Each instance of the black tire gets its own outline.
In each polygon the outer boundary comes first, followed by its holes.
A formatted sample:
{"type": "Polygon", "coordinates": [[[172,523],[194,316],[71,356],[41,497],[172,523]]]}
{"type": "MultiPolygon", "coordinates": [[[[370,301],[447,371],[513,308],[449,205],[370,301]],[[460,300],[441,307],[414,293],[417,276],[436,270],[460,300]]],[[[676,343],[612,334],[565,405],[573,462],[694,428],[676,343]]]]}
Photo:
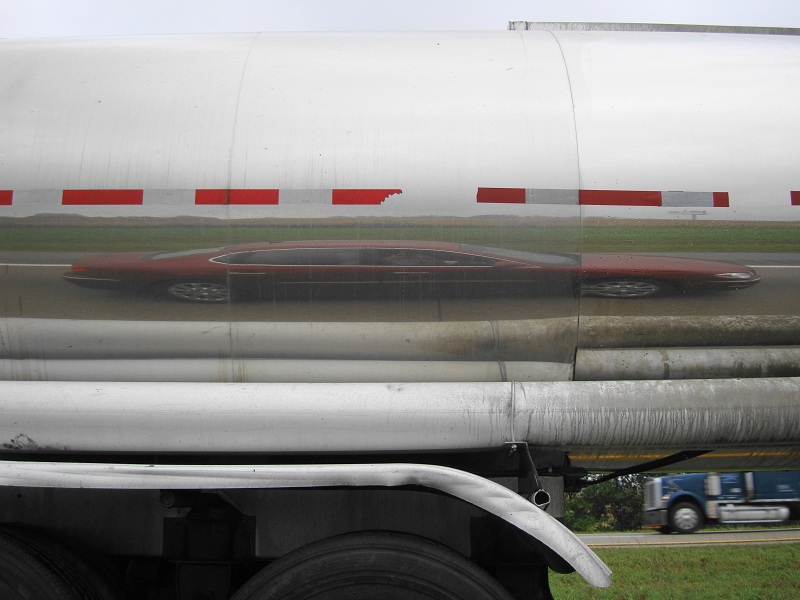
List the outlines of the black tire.
{"type": "Polygon", "coordinates": [[[202,281],[176,281],[163,284],[162,288],[165,293],[170,296],[181,300],[199,303],[209,303],[220,304],[229,302],[232,295],[229,286],[225,282],[202,281]]]}
{"type": "Polygon", "coordinates": [[[452,550],[424,539],[402,534],[378,532],[341,535],[316,542],[288,554],[265,568],[244,585],[230,600],[383,600],[512,600],[512,596],[495,580],[480,568],[452,550]]]}
{"type": "Polygon", "coordinates": [[[47,560],[42,560],[39,556],[14,539],[0,533],[0,598],[8,600],[29,600],[33,599],[50,600],[78,600],[79,596],[75,595],[66,582],[52,570],[47,560]]]}
{"type": "Polygon", "coordinates": [[[689,534],[701,529],[704,524],[704,516],[702,511],[694,502],[679,502],[669,509],[669,526],[672,531],[682,534],[689,534]]]}
{"type": "Polygon", "coordinates": [[[605,298],[624,299],[628,299],[643,298],[657,296],[664,293],[668,290],[668,286],[658,281],[638,279],[608,279],[604,280],[591,282],[585,282],[580,285],[580,294],[586,296],[592,296],[605,298]]]}
{"type": "MultiPolygon", "coordinates": [[[[128,600],[121,575],[115,573],[112,567],[103,563],[101,559],[94,557],[82,547],[65,543],[36,530],[12,527],[0,530],[0,536],[23,550],[24,554],[32,558],[47,569],[63,591],[58,593],[67,595],[35,595],[30,597],[46,599],[74,598],[82,600],[128,600]]],[[[7,597],[0,594],[0,598],[7,597]]]]}

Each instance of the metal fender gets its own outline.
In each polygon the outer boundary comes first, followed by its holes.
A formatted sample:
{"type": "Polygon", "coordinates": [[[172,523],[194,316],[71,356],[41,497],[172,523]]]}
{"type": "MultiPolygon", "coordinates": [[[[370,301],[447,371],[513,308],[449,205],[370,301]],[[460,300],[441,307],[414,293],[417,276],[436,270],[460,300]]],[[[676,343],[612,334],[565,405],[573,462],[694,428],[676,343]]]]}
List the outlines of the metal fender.
{"type": "Polygon", "coordinates": [[[397,463],[392,464],[330,465],[251,465],[203,466],[191,465],[139,465],[0,461],[0,486],[117,489],[262,489],[367,486],[394,486],[416,485],[440,491],[467,502],[508,522],[549,547],[570,565],[589,583],[597,587],[608,587],[611,583],[611,570],[581,540],[555,519],[514,492],[494,482],[460,470],[439,466],[397,463]]]}

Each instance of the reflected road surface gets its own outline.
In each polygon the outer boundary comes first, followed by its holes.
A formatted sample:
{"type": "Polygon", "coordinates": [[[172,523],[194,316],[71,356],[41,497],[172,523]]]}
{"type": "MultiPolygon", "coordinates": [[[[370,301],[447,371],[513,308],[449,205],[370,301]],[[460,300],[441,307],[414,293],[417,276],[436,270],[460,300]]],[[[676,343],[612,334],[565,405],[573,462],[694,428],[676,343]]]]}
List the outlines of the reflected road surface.
{"type": "MultiPolygon", "coordinates": [[[[328,298],[309,300],[283,300],[275,302],[244,302],[227,305],[194,304],[165,297],[124,292],[83,289],[63,281],[61,277],[78,253],[2,252],[0,256],[0,301],[5,316],[33,318],[156,320],[315,321],[450,321],[500,319],[507,320],[574,316],[578,309],[577,304],[557,297],[465,298],[431,297],[401,300],[383,299],[364,301],[328,298]]],[[[689,316],[794,314],[800,306],[800,257],[796,254],[780,254],[740,255],[715,253],[694,255],[698,258],[729,260],[754,267],[763,277],[762,282],[752,288],[730,292],[682,295],[626,300],[591,298],[580,298],[580,314],[587,316],[689,316]]]]}
{"type": "Polygon", "coordinates": [[[612,547],[671,546],[710,545],[781,543],[800,543],[800,528],[770,528],[765,529],[719,531],[705,530],[690,535],[670,534],[665,535],[655,532],[635,533],[599,534],[585,534],[579,535],[580,539],[590,547],[612,547]]]}

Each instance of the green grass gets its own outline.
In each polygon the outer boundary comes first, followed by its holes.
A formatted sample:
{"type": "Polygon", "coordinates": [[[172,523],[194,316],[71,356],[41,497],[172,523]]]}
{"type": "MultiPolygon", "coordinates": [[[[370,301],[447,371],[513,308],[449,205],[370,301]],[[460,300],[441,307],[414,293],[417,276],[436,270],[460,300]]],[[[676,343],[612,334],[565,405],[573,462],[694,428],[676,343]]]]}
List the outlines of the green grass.
{"type": "Polygon", "coordinates": [[[596,548],[596,553],[613,571],[612,587],[600,589],[589,586],[578,574],[562,575],[551,572],[550,585],[555,599],[621,599],[640,600],[677,599],[793,599],[800,598],[800,543],[764,545],[614,548],[596,548]]]}
{"type": "Polygon", "coordinates": [[[620,251],[653,251],[651,252],[682,250],[706,252],[723,251],[797,252],[800,248],[800,228],[795,224],[786,224],[778,225],[770,223],[763,224],[730,222],[713,227],[708,222],[694,223],[655,225],[592,225],[583,229],[583,250],[594,251],[602,251],[610,247],[620,251]]]}
{"type": "Polygon", "coordinates": [[[214,222],[187,224],[179,220],[154,222],[73,218],[58,222],[54,219],[0,221],[0,250],[95,251],[146,251],[212,247],[235,243],[321,239],[406,239],[469,243],[532,251],[573,252],[581,248],[590,252],[713,252],[800,252],[800,227],[795,223],[724,222],[715,224],[707,222],[658,222],[610,221],[586,222],[580,230],[575,223],[543,223],[531,220],[488,219],[413,219],[356,221],[349,219],[326,222],[322,220],[296,219],[263,222],[226,224],[214,222]]]}
{"type": "Polygon", "coordinates": [[[366,225],[312,226],[300,222],[293,226],[284,225],[238,226],[229,228],[220,226],[92,226],[32,226],[28,225],[0,228],[0,250],[93,251],[142,251],[213,247],[232,243],[275,242],[299,240],[380,239],[427,240],[497,246],[512,249],[528,249],[545,247],[552,251],[577,251],[576,232],[557,228],[545,231],[520,226],[500,227],[483,227],[475,225],[414,225],[396,226],[366,225]]]}

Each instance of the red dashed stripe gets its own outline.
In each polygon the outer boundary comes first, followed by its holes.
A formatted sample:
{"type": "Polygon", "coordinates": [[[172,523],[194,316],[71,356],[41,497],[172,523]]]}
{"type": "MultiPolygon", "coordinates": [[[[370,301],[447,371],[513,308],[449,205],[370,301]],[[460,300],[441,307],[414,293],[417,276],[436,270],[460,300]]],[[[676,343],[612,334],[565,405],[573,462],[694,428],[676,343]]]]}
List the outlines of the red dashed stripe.
{"type": "Polygon", "coordinates": [[[726,192],[713,192],[713,207],[729,207],[729,194],[726,192]]]}
{"type": "Polygon", "coordinates": [[[688,192],[638,191],[624,190],[557,190],[514,188],[478,188],[477,199],[478,203],[545,204],[569,204],[587,206],[650,206],[654,207],[669,206],[700,206],[729,207],[729,192],[702,192],[698,193],[688,192]]]}
{"type": "Polygon", "coordinates": [[[197,189],[195,195],[195,205],[277,205],[279,200],[279,191],[275,189],[197,189]]]}
{"type": "MultiPolygon", "coordinates": [[[[690,196],[694,193],[674,192],[614,190],[530,190],[523,188],[478,188],[476,202],[498,204],[566,204],[624,206],[692,206],[693,202],[684,200],[684,204],[675,204],[675,196],[682,194],[690,196]],[[665,200],[665,194],[669,195],[669,200],[665,200]],[[562,194],[556,198],[553,193],[562,194]]],[[[281,191],[277,189],[197,189],[195,193],[195,205],[280,205],[281,191]]],[[[61,195],[61,205],[143,205],[144,189],[132,190],[62,190],[61,195]]],[[[389,196],[402,193],[402,189],[335,189],[331,190],[308,190],[307,192],[318,197],[309,200],[309,204],[327,204],[326,192],[330,192],[329,201],[331,205],[381,205],[389,196]]],[[[730,207],[728,192],[706,192],[693,194],[698,197],[705,196],[707,202],[698,202],[698,206],[730,207]]],[[[0,206],[12,206],[14,199],[14,190],[0,190],[0,206]]],[[[292,198],[286,203],[293,204],[303,203],[304,190],[291,190],[292,198]]],[[[800,206],[800,191],[790,191],[790,205],[800,206]]]]}
{"type": "Polygon", "coordinates": [[[332,192],[332,205],[380,205],[391,195],[403,193],[401,189],[334,189],[332,192]]]}
{"type": "Polygon", "coordinates": [[[580,205],[602,205],[625,206],[661,206],[662,202],[661,192],[647,191],[625,191],[593,190],[579,190],[579,201],[580,205]]]}
{"type": "MultiPolygon", "coordinates": [[[[195,205],[277,205],[281,203],[280,197],[282,193],[277,189],[197,189],[195,195],[195,205]]],[[[403,193],[401,189],[333,189],[328,196],[327,202],[334,205],[381,205],[390,195],[403,193]]],[[[297,197],[302,198],[303,190],[292,190],[293,203],[297,203],[297,197]]]]}
{"type": "Polygon", "coordinates": [[[477,198],[477,202],[482,203],[499,203],[522,204],[526,204],[526,189],[522,188],[478,188],[477,198]]]}
{"type": "Polygon", "coordinates": [[[63,190],[62,197],[62,205],[141,205],[143,202],[143,190],[63,190]]]}
{"type": "MultiPolygon", "coordinates": [[[[289,204],[374,205],[381,205],[389,196],[402,193],[401,189],[331,189],[327,190],[285,190],[286,196],[284,203],[289,204]]],[[[277,205],[281,203],[281,189],[196,189],[194,193],[194,205],[277,205]]],[[[61,204],[65,206],[76,205],[143,205],[145,190],[118,190],[61,190],[61,204]]],[[[13,199],[13,190],[0,190],[0,206],[11,206],[13,199]]]]}

